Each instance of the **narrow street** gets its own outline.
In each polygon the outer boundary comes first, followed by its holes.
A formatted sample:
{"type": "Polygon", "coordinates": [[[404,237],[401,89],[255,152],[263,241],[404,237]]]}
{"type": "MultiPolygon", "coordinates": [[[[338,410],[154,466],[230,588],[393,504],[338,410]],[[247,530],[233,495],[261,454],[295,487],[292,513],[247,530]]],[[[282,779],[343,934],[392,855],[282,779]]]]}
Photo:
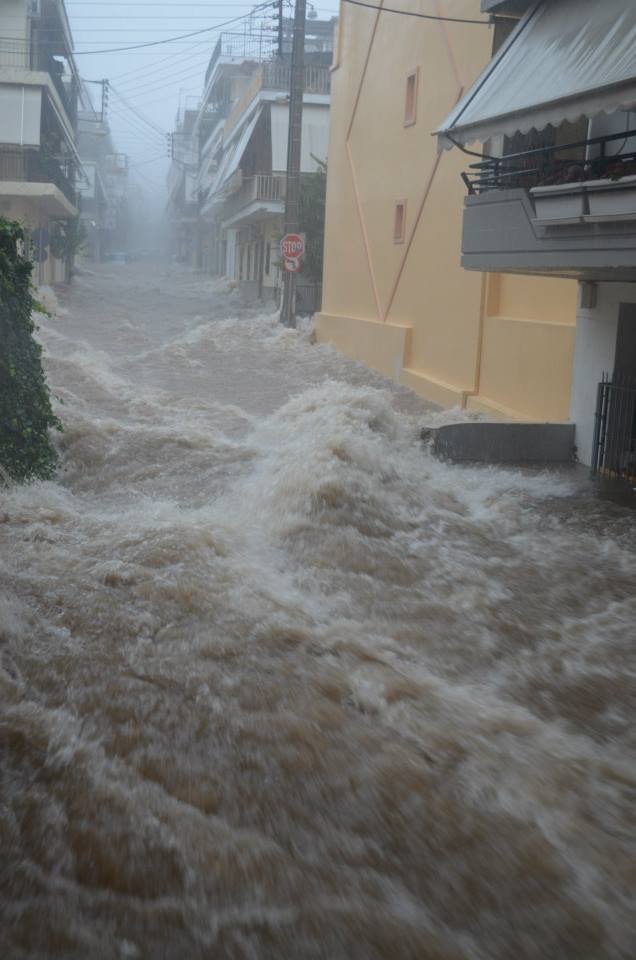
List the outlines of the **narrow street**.
{"type": "Polygon", "coordinates": [[[451,417],[311,339],[309,328],[285,330],[274,316],[243,308],[224,283],[194,278],[184,267],[149,264],[85,266],[41,328],[47,374],[65,430],[56,440],[63,462],[58,481],[0,491],[0,882],[2,891],[1,958],[187,960],[625,960],[634,956],[636,926],[628,891],[634,885],[636,525],[626,506],[595,498],[584,474],[452,466],[435,461],[418,440],[421,427],[451,417]]]}

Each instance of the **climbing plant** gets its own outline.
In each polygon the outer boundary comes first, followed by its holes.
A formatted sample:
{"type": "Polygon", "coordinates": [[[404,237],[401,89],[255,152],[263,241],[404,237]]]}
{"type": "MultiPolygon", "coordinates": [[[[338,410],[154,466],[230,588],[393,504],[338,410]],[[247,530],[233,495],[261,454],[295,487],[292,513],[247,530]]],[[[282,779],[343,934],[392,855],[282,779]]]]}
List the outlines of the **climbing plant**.
{"type": "Polygon", "coordinates": [[[22,254],[26,247],[26,239],[20,224],[0,218],[0,482],[10,480],[20,482],[36,478],[45,479],[52,477],[58,462],[49,434],[50,428],[62,430],[62,425],[53,412],[41,360],[42,349],[34,337],[36,329],[32,315],[39,305],[34,298],[31,281],[32,263],[22,254]]]}

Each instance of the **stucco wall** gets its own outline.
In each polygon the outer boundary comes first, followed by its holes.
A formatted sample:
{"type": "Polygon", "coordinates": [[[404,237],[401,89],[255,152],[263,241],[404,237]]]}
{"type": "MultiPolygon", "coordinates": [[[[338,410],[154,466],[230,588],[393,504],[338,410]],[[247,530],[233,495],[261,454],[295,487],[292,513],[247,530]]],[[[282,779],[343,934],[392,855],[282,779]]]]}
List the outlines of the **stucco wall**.
{"type": "MultiPolygon", "coordinates": [[[[461,269],[460,258],[464,189],[460,175],[470,161],[459,149],[439,155],[432,132],[490,59],[493,40],[492,27],[426,21],[379,14],[342,3],[339,49],[333,70],[323,309],[316,319],[317,338],[334,343],[347,354],[392,375],[429,398],[445,405],[473,406],[496,415],[561,420],[567,417],[575,321],[576,283],[568,281],[507,277],[499,279],[461,269]],[[416,123],[405,126],[406,75],[418,69],[416,123]],[[393,242],[395,203],[406,200],[405,242],[393,242]],[[395,362],[395,347],[401,341],[405,347],[400,364],[395,362]],[[395,337],[385,328],[398,327],[395,337]]],[[[412,0],[412,10],[472,18],[479,15],[479,0],[412,0]]]]}

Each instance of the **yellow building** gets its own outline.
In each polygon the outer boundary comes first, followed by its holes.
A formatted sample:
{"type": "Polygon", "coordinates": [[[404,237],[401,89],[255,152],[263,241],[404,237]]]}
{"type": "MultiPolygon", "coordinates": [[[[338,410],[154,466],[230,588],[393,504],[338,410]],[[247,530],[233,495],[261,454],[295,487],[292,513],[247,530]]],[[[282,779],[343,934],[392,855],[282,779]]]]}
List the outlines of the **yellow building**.
{"type": "Polygon", "coordinates": [[[458,150],[440,153],[433,132],[473,82],[509,31],[510,24],[500,20],[497,27],[481,14],[479,0],[411,0],[398,6],[423,14],[484,21],[474,24],[418,19],[341,2],[339,38],[333,66],[323,303],[315,322],[319,341],[334,343],[343,353],[376,369],[436,403],[517,419],[561,421],[568,420],[575,332],[577,287],[573,280],[466,272],[460,265],[463,193],[460,175],[471,161],[458,150]]]}

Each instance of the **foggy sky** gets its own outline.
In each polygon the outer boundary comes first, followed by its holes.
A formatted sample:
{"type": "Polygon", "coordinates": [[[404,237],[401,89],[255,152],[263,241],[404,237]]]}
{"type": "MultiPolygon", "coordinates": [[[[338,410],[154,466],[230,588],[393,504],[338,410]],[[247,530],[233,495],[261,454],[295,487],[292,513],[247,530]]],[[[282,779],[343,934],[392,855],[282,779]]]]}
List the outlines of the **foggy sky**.
{"type": "MultiPolygon", "coordinates": [[[[240,0],[178,0],[126,2],[122,0],[65,0],[73,34],[78,67],[82,76],[90,81],[108,78],[129,103],[163,131],[172,132],[180,100],[187,95],[195,97],[201,93],[207,64],[219,35],[216,31],[199,37],[135,51],[82,55],[82,51],[92,51],[163,39],[218,24],[249,11],[254,4],[240,0]]],[[[168,164],[164,138],[145,124],[112,92],[110,99],[109,118],[118,150],[129,155],[133,179],[142,186],[163,191],[168,164]]],[[[321,19],[337,15],[339,0],[316,0],[314,6],[321,19]]],[[[98,101],[99,87],[91,86],[98,101]]],[[[225,29],[240,29],[240,24],[225,29]]]]}

